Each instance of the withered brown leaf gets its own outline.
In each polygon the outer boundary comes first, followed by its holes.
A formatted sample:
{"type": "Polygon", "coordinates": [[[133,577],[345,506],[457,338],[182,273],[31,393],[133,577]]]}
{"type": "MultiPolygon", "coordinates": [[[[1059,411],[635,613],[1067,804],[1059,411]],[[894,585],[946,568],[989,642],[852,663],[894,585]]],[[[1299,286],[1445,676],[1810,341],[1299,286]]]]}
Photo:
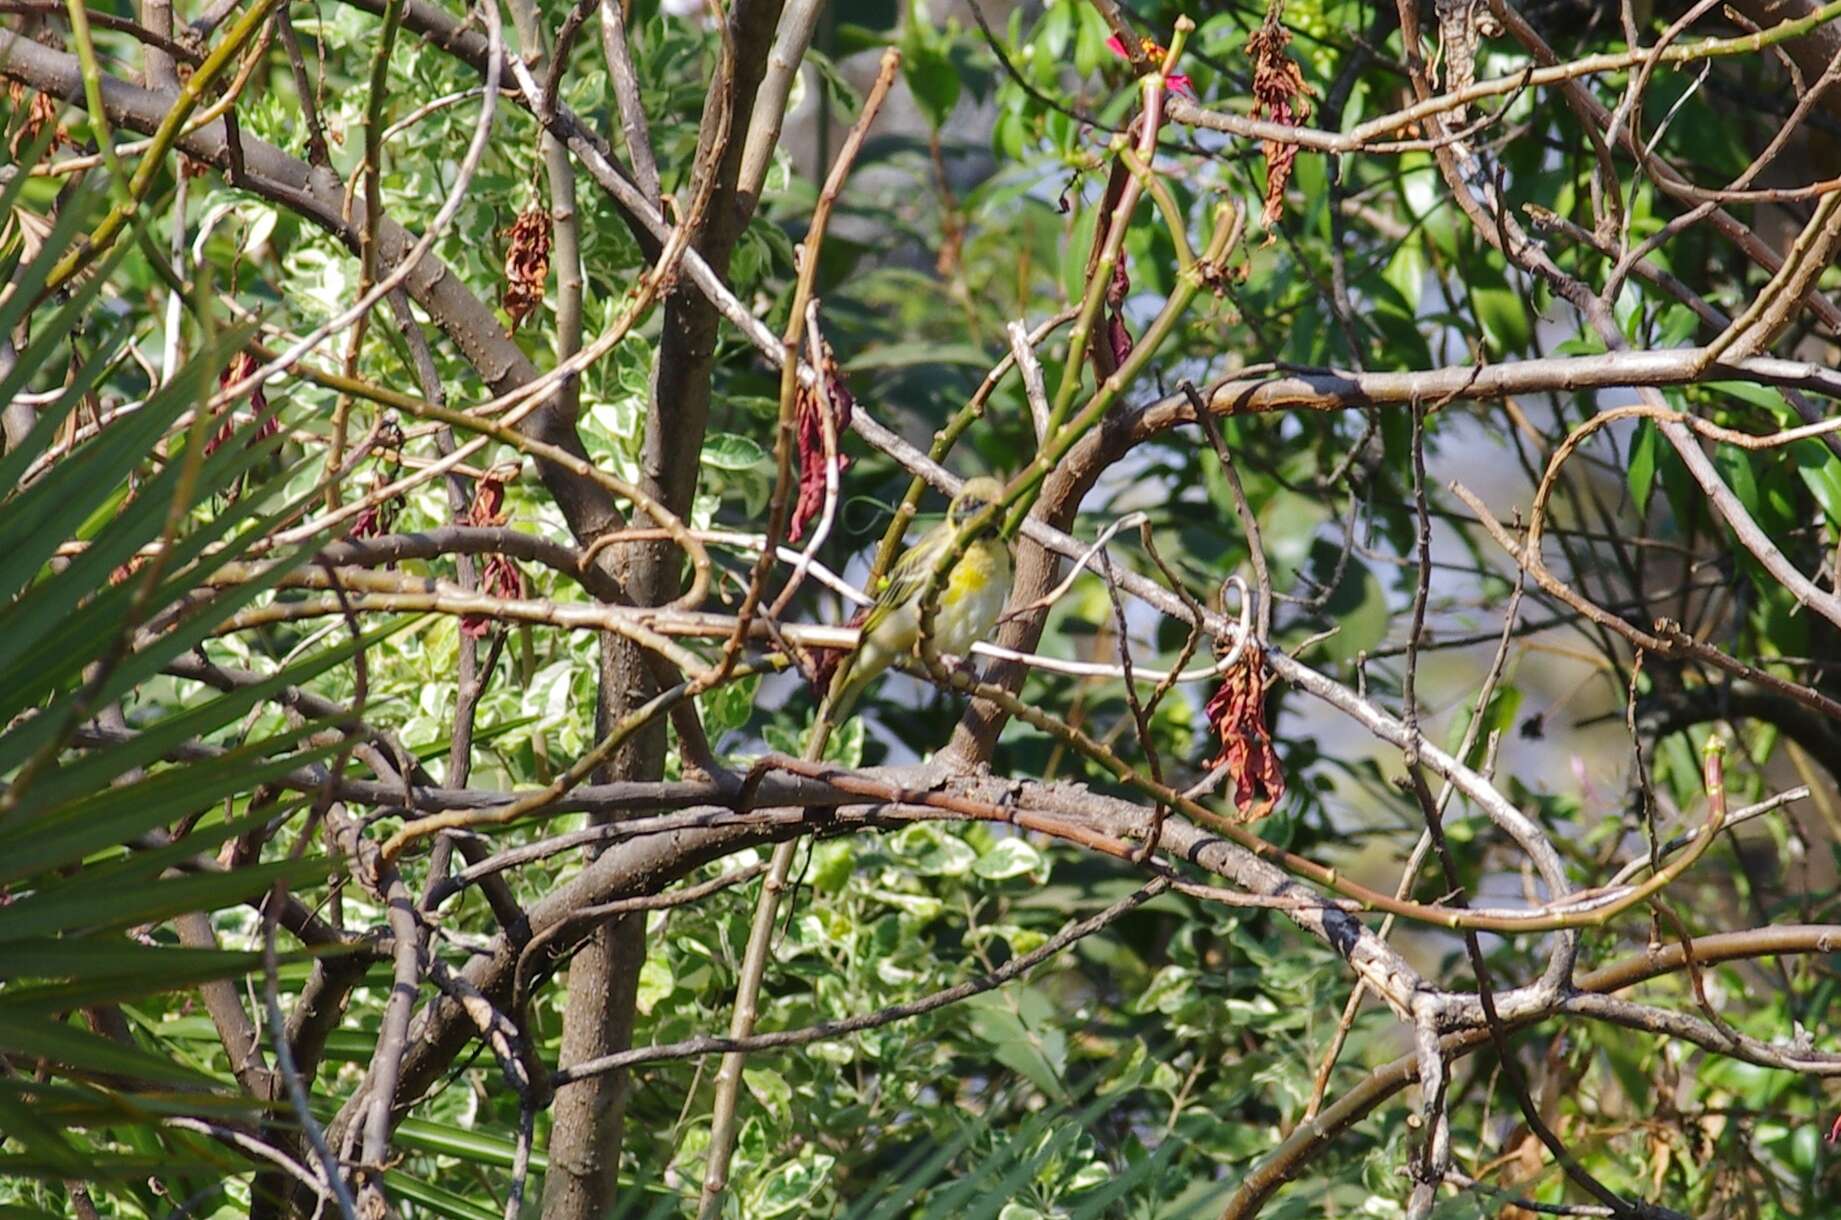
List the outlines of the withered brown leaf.
{"type": "Polygon", "coordinates": [[[1256,648],[1247,648],[1238,664],[1223,674],[1221,685],[1206,706],[1206,714],[1222,742],[1220,753],[1209,762],[1211,767],[1226,765],[1235,785],[1234,803],[1242,821],[1255,821],[1272,813],[1285,791],[1285,777],[1265,720],[1265,697],[1270,681],[1263,653],[1256,648]]]}
{"type": "MultiPolygon", "coordinates": [[[[1275,5],[1262,27],[1248,37],[1245,50],[1254,63],[1252,117],[1293,127],[1302,125],[1310,116],[1308,97],[1315,93],[1286,49],[1291,37],[1279,22],[1280,7],[1275,5]]],[[[1298,151],[1298,144],[1264,139],[1262,149],[1267,161],[1267,182],[1261,223],[1269,229],[1284,212],[1284,195],[1298,151]]]]}
{"type": "Polygon", "coordinates": [[[505,282],[501,301],[514,328],[542,303],[549,269],[552,235],[551,217],[547,209],[535,204],[519,214],[508,233],[509,241],[504,264],[505,282]]]}
{"type": "MultiPolygon", "coordinates": [[[[504,506],[507,481],[518,471],[516,465],[495,466],[486,472],[476,484],[473,501],[464,517],[464,524],[476,526],[502,526],[509,518],[504,506]]],[[[518,599],[527,596],[523,574],[514,561],[502,553],[488,554],[480,568],[480,591],[493,598],[518,599]]],[[[478,639],[489,632],[492,621],[487,615],[466,614],[461,617],[460,632],[478,639]]]]}

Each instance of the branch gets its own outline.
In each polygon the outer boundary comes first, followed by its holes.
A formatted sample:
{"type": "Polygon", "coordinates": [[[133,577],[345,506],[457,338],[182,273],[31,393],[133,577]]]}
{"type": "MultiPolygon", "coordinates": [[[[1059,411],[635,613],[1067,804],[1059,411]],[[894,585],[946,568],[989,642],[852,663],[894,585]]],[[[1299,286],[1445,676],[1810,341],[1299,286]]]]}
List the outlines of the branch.
{"type": "Polygon", "coordinates": [[[1014,958],[990,972],[926,996],[853,1017],[822,1022],[799,1029],[744,1036],[702,1036],[673,1043],[642,1047],[574,1065],[554,1073],[551,1084],[558,1089],[596,1075],[645,1063],[687,1058],[715,1053],[736,1054],[806,1045],[916,1017],[996,988],[1016,978],[1170,888],[1168,880],[1155,877],[1124,898],[1091,917],[1068,925],[1035,949],[1014,958]]]}

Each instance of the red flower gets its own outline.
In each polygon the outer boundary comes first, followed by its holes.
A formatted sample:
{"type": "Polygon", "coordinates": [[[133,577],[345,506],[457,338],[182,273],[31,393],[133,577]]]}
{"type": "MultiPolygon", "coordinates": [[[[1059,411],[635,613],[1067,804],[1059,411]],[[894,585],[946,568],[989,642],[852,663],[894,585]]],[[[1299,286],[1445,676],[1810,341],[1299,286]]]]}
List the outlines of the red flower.
{"type": "MultiPolygon", "coordinates": [[[[1170,74],[1165,77],[1167,86],[1187,95],[1193,99],[1196,95],[1189,76],[1181,74],[1170,74]]],[[[1145,38],[1141,40],[1142,53],[1160,65],[1167,54],[1167,50],[1152,39],[1145,38]]],[[[1129,58],[1124,44],[1117,34],[1109,37],[1106,44],[1111,51],[1122,58],[1129,58]]]]}

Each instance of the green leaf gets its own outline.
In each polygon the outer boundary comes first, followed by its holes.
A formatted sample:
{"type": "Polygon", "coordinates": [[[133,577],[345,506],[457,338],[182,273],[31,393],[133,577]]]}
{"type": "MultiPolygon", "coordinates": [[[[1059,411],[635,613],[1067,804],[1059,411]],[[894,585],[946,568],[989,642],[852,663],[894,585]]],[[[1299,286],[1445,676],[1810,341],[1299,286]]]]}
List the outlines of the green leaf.
{"type": "Polygon", "coordinates": [[[1639,420],[1630,448],[1626,478],[1629,489],[1639,514],[1646,514],[1656,478],[1663,439],[1651,420],[1639,420]]]}
{"type": "Polygon", "coordinates": [[[890,841],[891,850],[916,873],[929,876],[958,876],[970,871],[976,859],[976,852],[947,828],[925,823],[917,823],[904,829],[890,841]]]}
{"type": "Polygon", "coordinates": [[[1005,837],[998,840],[978,858],[972,870],[977,876],[989,880],[1003,880],[1043,871],[1043,861],[1039,852],[1025,840],[1019,837],[1005,837]]]}
{"type": "Polygon", "coordinates": [[[971,1032],[991,1047],[995,1059],[1018,1072],[1048,1096],[1060,1100],[1067,1096],[1059,1076],[1066,1062],[1066,1036],[1052,1020],[1052,1009],[1040,993],[1029,987],[1013,988],[1001,997],[986,994],[965,1002],[971,1017],[971,1032]]]}
{"type": "MultiPolygon", "coordinates": [[[[471,1130],[422,1119],[406,1118],[395,1128],[394,1142],[407,1149],[453,1158],[466,1163],[508,1169],[515,1164],[516,1141],[476,1129],[471,1130]]],[[[542,1147],[531,1151],[531,1169],[540,1174],[548,1167],[542,1147]]],[[[368,1038],[364,1044],[367,1050],[374,1049],[374,1045],[368,1038]]]]}
{"type": "Polygon", "coordinates": [[[454,1220],[502,1220],[500,1211],[483,1207],[465,1196],[399,1171],[387,1170],[382,1175],[387,1192],[392,1196],[408,1200],[426,1209],[430,1214],[454,1220]]]}
{"type": "Polygon", "coordinates": [[[311,723],[279,738],[250,744],[202,762],[162,769],[132,784],[104,788],[87,799],[68,802],[42,816],[16,815],[0,835],[0,884],[76,862],[95,850],[131,841],[148,830],[204,810],[222,798],[251,789],[337,751],[337,742],[300,754],[272,756],[323,726],[311,723]]]}
{"type": "Polygon", "coordinates": [[[280,879],[292,886],[323,877],[331,865],[325,858],[305,858],[248,866],[232,872],[211,872],[160,879],[135,888],[92,892],[88,886],[76,883],[23,898],[0,910],[0,942],[50,935],[73,929],[103,930],[161,921],[192,911],[210,911],[255,898],[280,879]]]}
{"type": "Polygon", "coordinates": [[[805,1206],[821,1192],[829,1179],[837,1159],[829,1154],[820,1153],[783,1164],[766,1177],[754,1193],[748,1214],[769,1217],[798,1212],[806,1215],[805,1206]]]}
{"type": "MultiPolygon", "coordinates": [[[[0,997],[0,1009],[47,1011],[129,1001],[148,995],[185,988],[216,979],[241,977],[260,969],[263,954],[253,951],[215,950],[151,946],[112,937],[82,938],[66,937],[0,943],[0,977],[67,980],[45,985],[11,985],[0,997]]],[[[313,950],[280,953],[282,962],[299,961],[322,955],[313,950]]],[[[330,946],[334,954],[349,952],[341,946],[330,946]]]]}
{"type": "Polygon", "coordinates": [[[82,1076],[115,1076],[190,1087],[213,1084],[210,1078],[171,1062],[165,1057],[75,1027],[58,1020],[0,1010],[0,1048],[11,1055],[48,1060],[82,1076]]]}
{"type": "Polygon", "coordinates": [[[910,36],[904,41],[902,71],[914,100],[931,127],[937,130],[945,125],[958,101],[961,85],[959,73],[945,49],[932,43],[924,30],[924,22],[910,24],[910,36]]]}
{"type": "MultiPolygon", "coordinates": [[[[1514,725],[1524,697],[1519,687],[1500,683],[1491,694],[1482,717],[1483,722],[1473,744],[1471,754],[1459,760],[1474,767],[1478,765],[1492,733],[1506,735],[1514,725]]],[[[1469,730],[1472,719],[1472,705],[1466,703],[1460,716],[1454,719],[1447,737],[1448,750],[1455,752],[1469,730]]]]}
{"type": "Polygon", "coordinates": [[[843,369],[851,373],[864,371],[947,365],[962,365],[970,368],[987,369],[993,362],[993,357],[977,346],[965,343],[932,343],[920,341],[906,341],[878,345],[864,351],[844,362],[843,369]]]}
{"type": "MultiPolygon", "coordinates": [[[[30,817],[56,803],[77,798],[111,785],[129,770],[149,766],[189,739],[207,737],[242,718],[250,709],[290,687],[304,685],[353,656],[356,648],[381,642],[391,631],[390,627],[367,632],[357,643],[345,639],[263,680],[230,691],[195,708],[142,728],[132,739],[65,764],[56,773],[40,781],[17,807],[18,816],[30,817]]],[[[249,747],[258,756],[288,749],[310,729],[300,729],[249,747]]],[[[298,766],[322,755],[323,751],[298,756],[298,766]]]]}
{"type": "Polygon", "coordinates": [[[1385,638],[1391,619],[1384,589],[1371,570],[1361,560],[1351,559],[1347,565],[1343,579],[1325,605],[1325,611],[1334,617],[1340,630],[1320,645],[1326,654],[1340,661],[1352,661],[1358,653],[1372,649],[1385,638]]]}
{"type": "Polygon", "coordinates": [[[738,729],[747,724],[753,713],[760,683],[760,675],[756,674],[715,688],[699,697],[699,705],[703,715],[706,734],[713,740],[726,732],[738,729]]]}
{"type": "Polygon", "coordinates": [[[790,1115],[793,1102],[793,1090],[784,1077],[772,1068],[743,1068],[743,1081],[755,1099],[778,1118],[784,1119],[790,1115]]]}
{"type": "Polygon", "coordinates": [[[1521,351],[1527,347],[1530,337],[1527,314],[1522,294],[1511,287],[1495,288],[1473,288],[1470,295],[1478,317],[1499,354],[1508,354],[1521,351]]]}
{"type": "Polygon", "coordinates": [[[747,437],[736,434],[718,433],[707,438],[701,454],[703,464],[721,470],[736,472],[749,470],[768,460],[769,455],[758,443],[747,437]]]}
{"type": "Polygon", "coordinates": [[[669,997],[675,988],[675,981],[668,959],[658,954],[648,956],[640,971],[635,1002],[638,1009],[642,1014],[650,1015],[658,1003],[669,997]]]}
{"type": "MultiPolygon", "coordinates": [[[[0,1091],[0,1129],[7,1131],[8,1139],[24,1149],[27,1159],[41,1167],[35,1171],[13,1166],[12,1172],[81,1177],[86,1175],[86,1157],[64,1137],[57,1127],[44,1121],[33,1106],[20,1104],[16,1099],[0,1091]]],[[[6,1213],[0,1208],[0,1217],[6,1213]]]]}

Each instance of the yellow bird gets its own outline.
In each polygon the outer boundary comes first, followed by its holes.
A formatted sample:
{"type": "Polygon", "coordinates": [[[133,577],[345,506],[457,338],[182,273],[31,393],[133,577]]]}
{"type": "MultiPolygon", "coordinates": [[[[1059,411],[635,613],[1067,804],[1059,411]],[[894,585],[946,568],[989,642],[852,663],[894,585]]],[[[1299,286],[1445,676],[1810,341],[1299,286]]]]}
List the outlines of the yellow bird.
{"type": "MultiPolygon", "coordinates": [[[[834,723],[842,721],[865,688],[897,659],[916,651],[920,630],[920,596],[930,570],[972,515],[1002,498],[1003,485],[992,477],[968,479],[948,507],[945,520],[927,532],[896,560],[860,625],[859,645],[839,666],[828,688],[829,715],[834,723]]],[[[939,587],[933,630],[934,647],[940,652],[963,657],[992,630],[1009,595],[1012,582],[1011,558],[1006,543],[992,531],[967,545],[939,587]]]]}

